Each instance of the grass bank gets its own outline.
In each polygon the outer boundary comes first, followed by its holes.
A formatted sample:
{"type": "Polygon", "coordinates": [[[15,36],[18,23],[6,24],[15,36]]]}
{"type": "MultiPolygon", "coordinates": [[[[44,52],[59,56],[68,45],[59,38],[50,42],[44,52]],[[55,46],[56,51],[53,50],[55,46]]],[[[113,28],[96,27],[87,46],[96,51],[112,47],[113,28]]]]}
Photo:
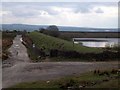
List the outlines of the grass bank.
{"type": "Polygon", "coordinates": [[[32,32],[28,33],[28,34],[24,36],[24,40],[26,43],[26,47],[28,48],[28,52],[29,56],[33,61],[34,62],[45,61],[43,60],[48,61],[107,61],[118,60],[119,57],[117,55],[119,54],[115,51],[101,48],[98,48],[86,47],[80,44],[73,44],[73,42],[50,36],[37,32],[32,32]],[[34,45],[35,47],[32,46],[34,45]],[[48,59],[45,59],[46,58],[48,59]]]}
{"type": "Polygon", "coordinates": [[[97,70],[86,73],[79,75],[69,76],[64,78],[53,80],[47,81],[43,81],[29,82],[21,83],[11,87],[12,88],[57,88],[61,89],[68,88],[118,88],[119,86],[118,82],[119,76],[118,78],[118,74],[117,72],[119,71],[112,69],[114,70],[109,70],[105,71],[101,70],[97,70]]]}
{"type": "Polygon", "coordinates": [[[2,60],[3,60],[7,59],[9,54],[8,49],[13,43],[13,40],[16,35],[16,33],[12,32],[4,32],[6,31],[2,32],[2,60]]]}
{"type": "Polygon", "coordinates": [[[41,33],[36,32],[32,32],[28,34],[30,35],[29,36],[33,41],[36,46],[40,48],[45,48],[46,51],[50,51],[48,50],[52,49],[67,50],[80,52],[83,53],[87,53],[92,52],[97,53],[102,52],[102,49],[98,48],[91,48],[80,45],[74,44],[73,46],[73,42],[68,41],[61,39],[49,36],[41,33]]]}

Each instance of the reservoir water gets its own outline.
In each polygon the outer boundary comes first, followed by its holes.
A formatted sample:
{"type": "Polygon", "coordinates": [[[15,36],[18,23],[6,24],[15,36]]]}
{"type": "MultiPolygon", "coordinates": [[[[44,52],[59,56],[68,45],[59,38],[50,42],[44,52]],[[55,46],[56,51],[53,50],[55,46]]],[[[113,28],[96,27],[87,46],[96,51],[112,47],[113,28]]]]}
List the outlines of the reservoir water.
{"type": "Polygon", "coordinates": [[[83,46],[92,47],[101,47],[112,46],[116,44],[119,44],[120,42],[120,38],[73,38],[74,42],[74,43],[78,44],[82,44],[83,46]]]}

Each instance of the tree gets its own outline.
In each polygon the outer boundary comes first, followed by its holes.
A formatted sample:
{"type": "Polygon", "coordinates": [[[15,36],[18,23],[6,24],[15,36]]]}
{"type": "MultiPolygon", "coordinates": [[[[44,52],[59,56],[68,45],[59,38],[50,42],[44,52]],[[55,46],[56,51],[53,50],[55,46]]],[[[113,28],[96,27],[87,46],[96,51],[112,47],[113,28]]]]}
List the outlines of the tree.
{"type": "Polygon", "coordinates": [[[45,33],[43,32],[47,29],[41,28],[39,30],[40,33],[45,33]]]}
{"type": "Polygon", "coordinates": [[[60,33],[58,27],[54,25],[50,25],[52,26],[47,27],[47,29],[43,28],[40,28],[39,31],[41,33],[55,37],[58,37],[60,33]]]}
{"type": "Polygon", "coordinates": [[[14,33],[17,33],[17,30],[13,30],[14,33]]]}
{"type": "Polygon", "coordinates": [[[59,34],[59,30],[57,26],[53,25],[52,25],[48,27],[47,30],[48,35],[55,36],[53,37],[58,37],[60,33],[59,34]]]}

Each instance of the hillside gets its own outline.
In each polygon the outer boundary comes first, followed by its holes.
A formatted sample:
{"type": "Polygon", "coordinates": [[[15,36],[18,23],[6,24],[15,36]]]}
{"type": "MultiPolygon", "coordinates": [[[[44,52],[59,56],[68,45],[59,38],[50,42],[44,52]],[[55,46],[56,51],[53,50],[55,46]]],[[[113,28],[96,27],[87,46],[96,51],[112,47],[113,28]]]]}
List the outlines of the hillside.
{"type": "Polygon", "coordinates": [[[48,51],[51,49],[52,49],[66,50],[67,52],[67,50],[81,52],[82,53],[93,52],[97,53],[102,51],[102,49],[96,48],[91,48],[83,46],[79,44],[74,44],[73,46],[73,42],[68,41],[57,38],[42,34],[42,33],[35,32],[31,32],[30,34],[29,32],[29,37],[32,39],[36,46],[40,48],[45,47],[45,50],[48,51]]]}
{"type": "MultiPolygon", "coordinates": [[[[59,31],[73,31],[88,32],[119,32],[117,28],[93,28],[85,27],[81,27],[77,26],[79,27],[67,26],[57,26],[59,29],[59,31]]],[[[39,30],[41,28],[46,28],[50,25],[34,25],[20,24],[4,24],[0,25],[0,27],[4,30],[20,30],[21,31],[26,30],[32,32],[30,31],[39,30]]]]}

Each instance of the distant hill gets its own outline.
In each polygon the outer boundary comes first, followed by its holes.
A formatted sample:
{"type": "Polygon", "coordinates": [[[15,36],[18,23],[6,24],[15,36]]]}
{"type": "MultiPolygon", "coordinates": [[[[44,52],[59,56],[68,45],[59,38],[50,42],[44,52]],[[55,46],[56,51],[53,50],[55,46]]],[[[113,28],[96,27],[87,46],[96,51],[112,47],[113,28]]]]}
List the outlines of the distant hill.
{"type": "MultiPolygon", "coordinates": [[[[41,28],[46,28],[50,25],[34,25],[20,24],[2,24],[1,26],[0,24],[0,28],[2,28],[2,30],[18,30],[22,31],[25,30],[30,31],[39,30],[41,28]]],[[[60,31],[75,31],[88,32],[118,32],[118,29],[116,28],[111,28],[113,29],[109,28],[94,28],[82,27],[78,27],[64,26],[56,26],[58,27],[60,31]]]]}

